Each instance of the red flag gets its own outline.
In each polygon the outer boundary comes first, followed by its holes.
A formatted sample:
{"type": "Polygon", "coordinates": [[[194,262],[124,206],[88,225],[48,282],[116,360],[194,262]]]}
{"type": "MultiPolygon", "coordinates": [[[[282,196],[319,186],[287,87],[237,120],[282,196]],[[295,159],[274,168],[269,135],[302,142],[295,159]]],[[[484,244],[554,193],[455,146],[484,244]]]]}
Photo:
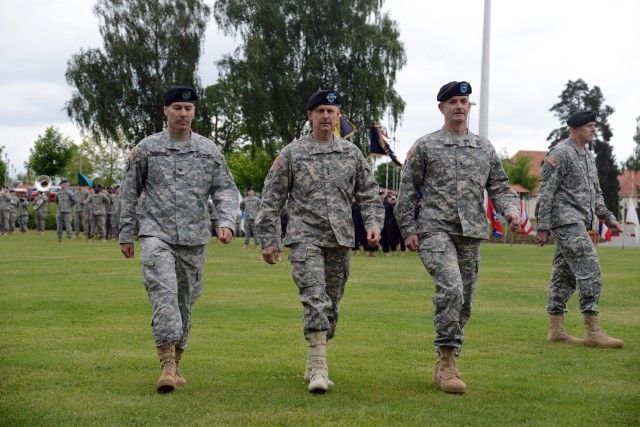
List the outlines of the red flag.
{"type": "Polygon", "coordinates": [[[520,202],[520,206],[521,228],[524,231],[527,236],[532,232],[532,226],[529,220],[529,218],[525,208],[524,207],[524,202],[521,198],[520,202]]]}
{"type": "Polygon", "coordinates": [[[491,200],[489,196],[487,196],[488,203],[487,206],[487,216],[491,222],[492,229],[492,233],[494,236],[499,238],[503,236],[503,232],[501,223],[500,223],[498,215],[492,204],[491,200]]]}

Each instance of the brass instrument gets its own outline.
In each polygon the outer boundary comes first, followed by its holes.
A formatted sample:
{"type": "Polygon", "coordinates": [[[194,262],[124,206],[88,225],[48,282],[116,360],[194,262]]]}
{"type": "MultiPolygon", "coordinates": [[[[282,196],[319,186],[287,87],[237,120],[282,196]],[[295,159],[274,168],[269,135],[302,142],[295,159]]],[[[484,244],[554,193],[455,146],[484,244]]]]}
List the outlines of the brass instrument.
{"type": "MultiPolygon", "coordinates": [[[[50,177],[45,175],[41,175],[36,178],[34,186],[40,193],[40,194],[44,194],[50,190],[52,181],[50,177]]],[[[34,204],[34,209],[38,209],[44,202],[45,198],[39,198],[34,204]]]]}

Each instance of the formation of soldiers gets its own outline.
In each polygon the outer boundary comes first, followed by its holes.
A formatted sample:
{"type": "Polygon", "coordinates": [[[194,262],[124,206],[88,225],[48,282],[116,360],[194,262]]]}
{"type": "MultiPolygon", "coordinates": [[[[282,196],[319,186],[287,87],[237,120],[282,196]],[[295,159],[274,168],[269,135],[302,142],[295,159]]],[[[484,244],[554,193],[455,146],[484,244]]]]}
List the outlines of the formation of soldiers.
{"type": "MultiPolygon", "coordinates": [[[[117,209],[120,197],[120,185],[110,186],[105,189],[96,184],[93,188],[72,191],[66,189],[67,183],[63,181],[61,186],[65,188],[57,193],[53,202],[58,206],[56,214],[57,232],[58,241],[62,241],[62,233],[66,230],[67,238],[71,239],[74,234],[76,239],[83,238],[88,241],[94,241],[98,239],[104,241],[118,238],[118,220],[117,209]]],[[[44,234],[48,208],[49,194],[41,193],[34,197],[31,203],[32,212],[29,205],[29,199],[26,194],[18,197],[15,190],[5,186],[0,193],[0,234],[5,235],[11,234],[18,228],[23,235],[28,231],[29,216],[34,215],[35,229],[38,235],[44,234]]]]}

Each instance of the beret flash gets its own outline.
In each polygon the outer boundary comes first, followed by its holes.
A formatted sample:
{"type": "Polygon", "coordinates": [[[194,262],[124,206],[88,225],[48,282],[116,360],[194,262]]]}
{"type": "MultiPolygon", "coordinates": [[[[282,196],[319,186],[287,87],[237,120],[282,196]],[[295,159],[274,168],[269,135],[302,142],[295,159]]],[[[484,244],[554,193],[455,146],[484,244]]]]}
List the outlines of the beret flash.
{"type": "Polygon", "coordinates": [[[468,82],[464,81],[461,82],[453,81],[442,86],[439,91],[437,97],[437,102],[443,102],[455,96],[466,96],[471,94],[472,90],[471,86],[468,82]]]}
{"type": "Polygon", "coordinates": [[[579,111],[571,114],[567,120],[567,125],[574,128],[579,127],[587,123],[591,122],[595,122],[596,118],[596,113],[592,111],[579,111]]]}
{"type": "Polygon", "coordinates": [[[340,99],[334,90],[320,90],[311,95],[308,101],[306,109],[309,110],[320,104],[325,105],[331,105],[340,106],[340,99]]]}
{"type": "Polygon", "coordinates": [[[187,86],[173,86],[166,91],[164,95],[164,106],[168,106],[174,102],[195,102],[198,98],[196,92],[191,88],[187,86]]]}

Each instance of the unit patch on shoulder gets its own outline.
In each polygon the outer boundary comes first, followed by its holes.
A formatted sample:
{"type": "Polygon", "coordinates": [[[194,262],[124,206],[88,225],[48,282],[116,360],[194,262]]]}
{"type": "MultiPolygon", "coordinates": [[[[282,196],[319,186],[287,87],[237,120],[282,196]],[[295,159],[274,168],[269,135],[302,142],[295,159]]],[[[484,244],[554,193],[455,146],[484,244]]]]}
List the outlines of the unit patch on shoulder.
{"type": "Polygon", "coordinates": [[[546,157],[547,164],[548,163],[555,169],[558,165],[557,161],[553,155],[546,157]]]}
{"type": "Polygon", "coordinates": [[[137,155],[137,153],[136,146],[134,146],[131,151],[129,156],[129,160],[131,161],[134,160],[137,155]]]}
{"type": "Polygon", "coordinates": [[[411,160],[414,155],[414,153],[412,149],[413,148],[410,148],[407,153],[406,158],[406,160],[411,160]]]}

